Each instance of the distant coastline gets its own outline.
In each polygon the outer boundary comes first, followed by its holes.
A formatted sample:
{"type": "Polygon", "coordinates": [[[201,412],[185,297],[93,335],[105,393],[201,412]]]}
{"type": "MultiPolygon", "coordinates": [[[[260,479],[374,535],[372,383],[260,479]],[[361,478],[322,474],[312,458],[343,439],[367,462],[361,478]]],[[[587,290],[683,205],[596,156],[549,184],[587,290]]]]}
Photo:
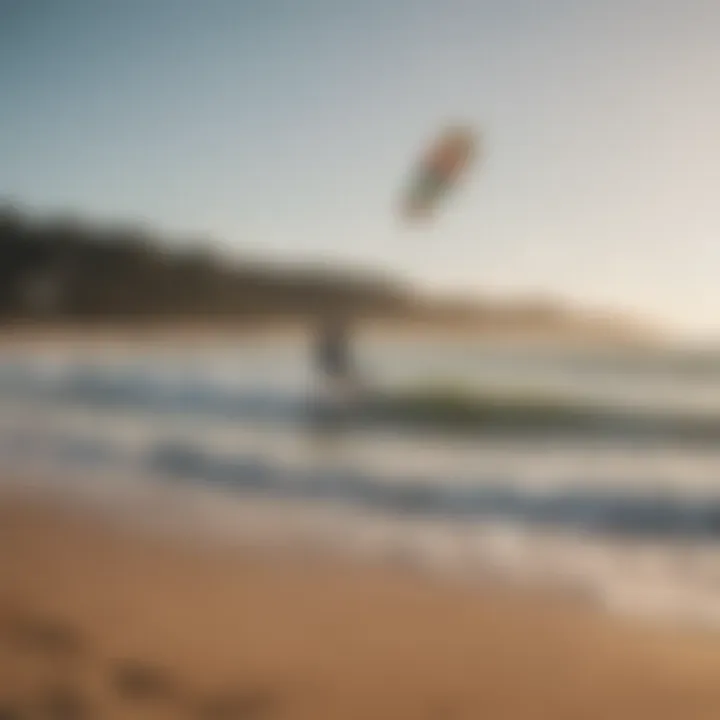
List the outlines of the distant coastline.
{"type": "Polygon", "coordinates": [[[196,242],[190,247],[130,225],[98,225],[67,217],[41,218],[7,207],[0,210],[0,340],[15,340],[123,337],[127,339],[201,337],[225,339],[235,334],[285,335],[305,332],[325,311],[339,311],[356,321],[360,332],[403,334],[463,335],[511,340],[559,341],[563,343],[641,345],[656,344],[662,334],[621,315],[600,314],[542,298],[492,300],[434,296],[389,277],[326,266],[315,268],[233,260],[209,252],[210,243],[196,242]]]}

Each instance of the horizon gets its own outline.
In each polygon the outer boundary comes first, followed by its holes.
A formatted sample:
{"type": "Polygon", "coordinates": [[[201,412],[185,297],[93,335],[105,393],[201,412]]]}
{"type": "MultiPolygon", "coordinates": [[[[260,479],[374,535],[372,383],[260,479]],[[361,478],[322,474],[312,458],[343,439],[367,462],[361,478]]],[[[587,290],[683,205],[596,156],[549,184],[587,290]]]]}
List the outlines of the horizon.
{"type": "Polygon", "coordinates": [[[272,273],[311,274],[332,281],[345,277],[359,282],[378,283],[378,289],[386,288],[397,291],[421,303],[427,302],[442,307],[459,305],[466,309],[484,310],[491,308],[502,311],[524,308],[546,308],[582,323],[598,320],[617,324],[615,328],[638,332],[638,338],[646,333],[667,335],[664,329],[647,318],[641,318],[616,307],[594,306],[547,293],[543,295],[517,292],[463,292],[456,289],[433,289],[419,280],[408,279],[384,267],[362,267],[342,262],[330,263],[303,258],[290,259],[265,257],[259,252],[252,254],[229,253],[227,248],[208,239],[202,244],[195,238],[185,238],[188,242],[172,237],[145,223],[137,223],[119,218],[93,218],[67,209],[53,212],[44,212],[20,204],[4,201],[0,197],[0,217],[15,217],[20,224],[52,230],[55,223],[76,225],[83,236],[101,244],[106,239],[112,239],[114,231],[119,231],[123,239],[135,237],[154,251],[171,255],[185,251],[206,253],[212,262],[230,261],[237,269],[251,268],[272,273]]]}
{"type": "Polygon", "coordinates": [[[720,17],[720,8],[697,0],[680,7],[668,0],[589,1],[581,7],[559,0],[539,6],[529,0],[478,4],[457,0],[442,10],[428,0],[409,3],[373,0],[364,6],[313,0],[300,7],[280,0],[262,5],[231,0],[141,2],[0,0],[0,79],[7,93],[0,114],[0,196],[45,213],[67,210],[81,216],[146,224],[163,236],[209,238],[210,245],[235,255],[373,269],[434,292],[474,296],[545,297],[578,307],[600,308],[656,323],[687,339],[717,340],[720,303],[714,268],[718,266],[720,219],[714,195],[720,158],[720,51],[712,31],[720,17]],[[456,120],[470,123],[482,133],[484,154],[429,227],[413,232],[399,224],[393,209],[413,164],[440,129],[456,120]]]}

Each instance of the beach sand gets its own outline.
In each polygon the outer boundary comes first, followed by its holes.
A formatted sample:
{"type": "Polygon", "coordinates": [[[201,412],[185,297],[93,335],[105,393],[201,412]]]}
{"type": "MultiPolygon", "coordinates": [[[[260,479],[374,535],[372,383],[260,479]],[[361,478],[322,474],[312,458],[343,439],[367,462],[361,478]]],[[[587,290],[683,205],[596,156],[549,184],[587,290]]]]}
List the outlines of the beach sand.
{"type": "MultiPolygon", "coordinates": [[[[0,335],[0,350],[5,353],[64,349],[105,350],[151,349],[159,347],[187,349],[189,343],[209,346],[251,341],[266,343],[281,342],[309,342],[316,329],[315,321],[298,319],[265,321],[173,321],[87,325],[77,324],[37,325],[19,322],[6,325],[0,335]]],[[[622,347],[643,350],[667,347],[667,338],[657,332],[613,332],[613,328],[576,328],[548,330],[509,326],[483,327],[472,321],[444,322],[407,318],[360,318],[351,326],[357,342],[378,341],[462,341],[473,340],[510,348],[531,346],[603,348],[622,347]]]]}
{"type": "Polygon", "coordinates": [[[75,718],[235,718],[404,720],[519,719],[717,719],[720,715],[720,640],[707,635],[633,624],[583,607],[494,588],[486,590],[442,583],[397,569],[346,564],[289,553],[194,546],[114,524],[83,511],[6,493],[0,503],[0,718],[43,717],[71,720],[75,718]]]}

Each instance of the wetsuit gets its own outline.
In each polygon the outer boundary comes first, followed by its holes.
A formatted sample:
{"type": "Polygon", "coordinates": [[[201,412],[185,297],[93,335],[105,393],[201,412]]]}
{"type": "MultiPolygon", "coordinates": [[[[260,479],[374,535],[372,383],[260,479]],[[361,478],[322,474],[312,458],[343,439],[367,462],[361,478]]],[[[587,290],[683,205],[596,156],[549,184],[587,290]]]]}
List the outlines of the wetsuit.
{"type": "Polygon", "coordinates": [[[320,370],[326,377],[340,380],[347,379],[350,373],[348,338],[344,327],[339,324],[333,324],[324,328],[318,344],[317,353],[317,363],[320,370]]]}

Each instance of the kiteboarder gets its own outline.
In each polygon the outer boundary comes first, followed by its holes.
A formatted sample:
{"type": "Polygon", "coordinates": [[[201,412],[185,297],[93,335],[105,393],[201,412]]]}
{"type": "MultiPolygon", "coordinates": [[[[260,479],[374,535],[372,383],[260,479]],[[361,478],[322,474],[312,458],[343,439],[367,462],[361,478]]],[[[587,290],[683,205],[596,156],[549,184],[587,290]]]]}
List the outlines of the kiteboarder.
{"type": "Polygon", "coordinates": [[[326,316],[321,320],[317,336],[315,354],[316,366],[320,375],[324,380],[324,386],[335,398],[339,392],[342,396],[350,390],[354,375],[354,371],[351,356],[348,319],[337,313],[326,316]]]}

